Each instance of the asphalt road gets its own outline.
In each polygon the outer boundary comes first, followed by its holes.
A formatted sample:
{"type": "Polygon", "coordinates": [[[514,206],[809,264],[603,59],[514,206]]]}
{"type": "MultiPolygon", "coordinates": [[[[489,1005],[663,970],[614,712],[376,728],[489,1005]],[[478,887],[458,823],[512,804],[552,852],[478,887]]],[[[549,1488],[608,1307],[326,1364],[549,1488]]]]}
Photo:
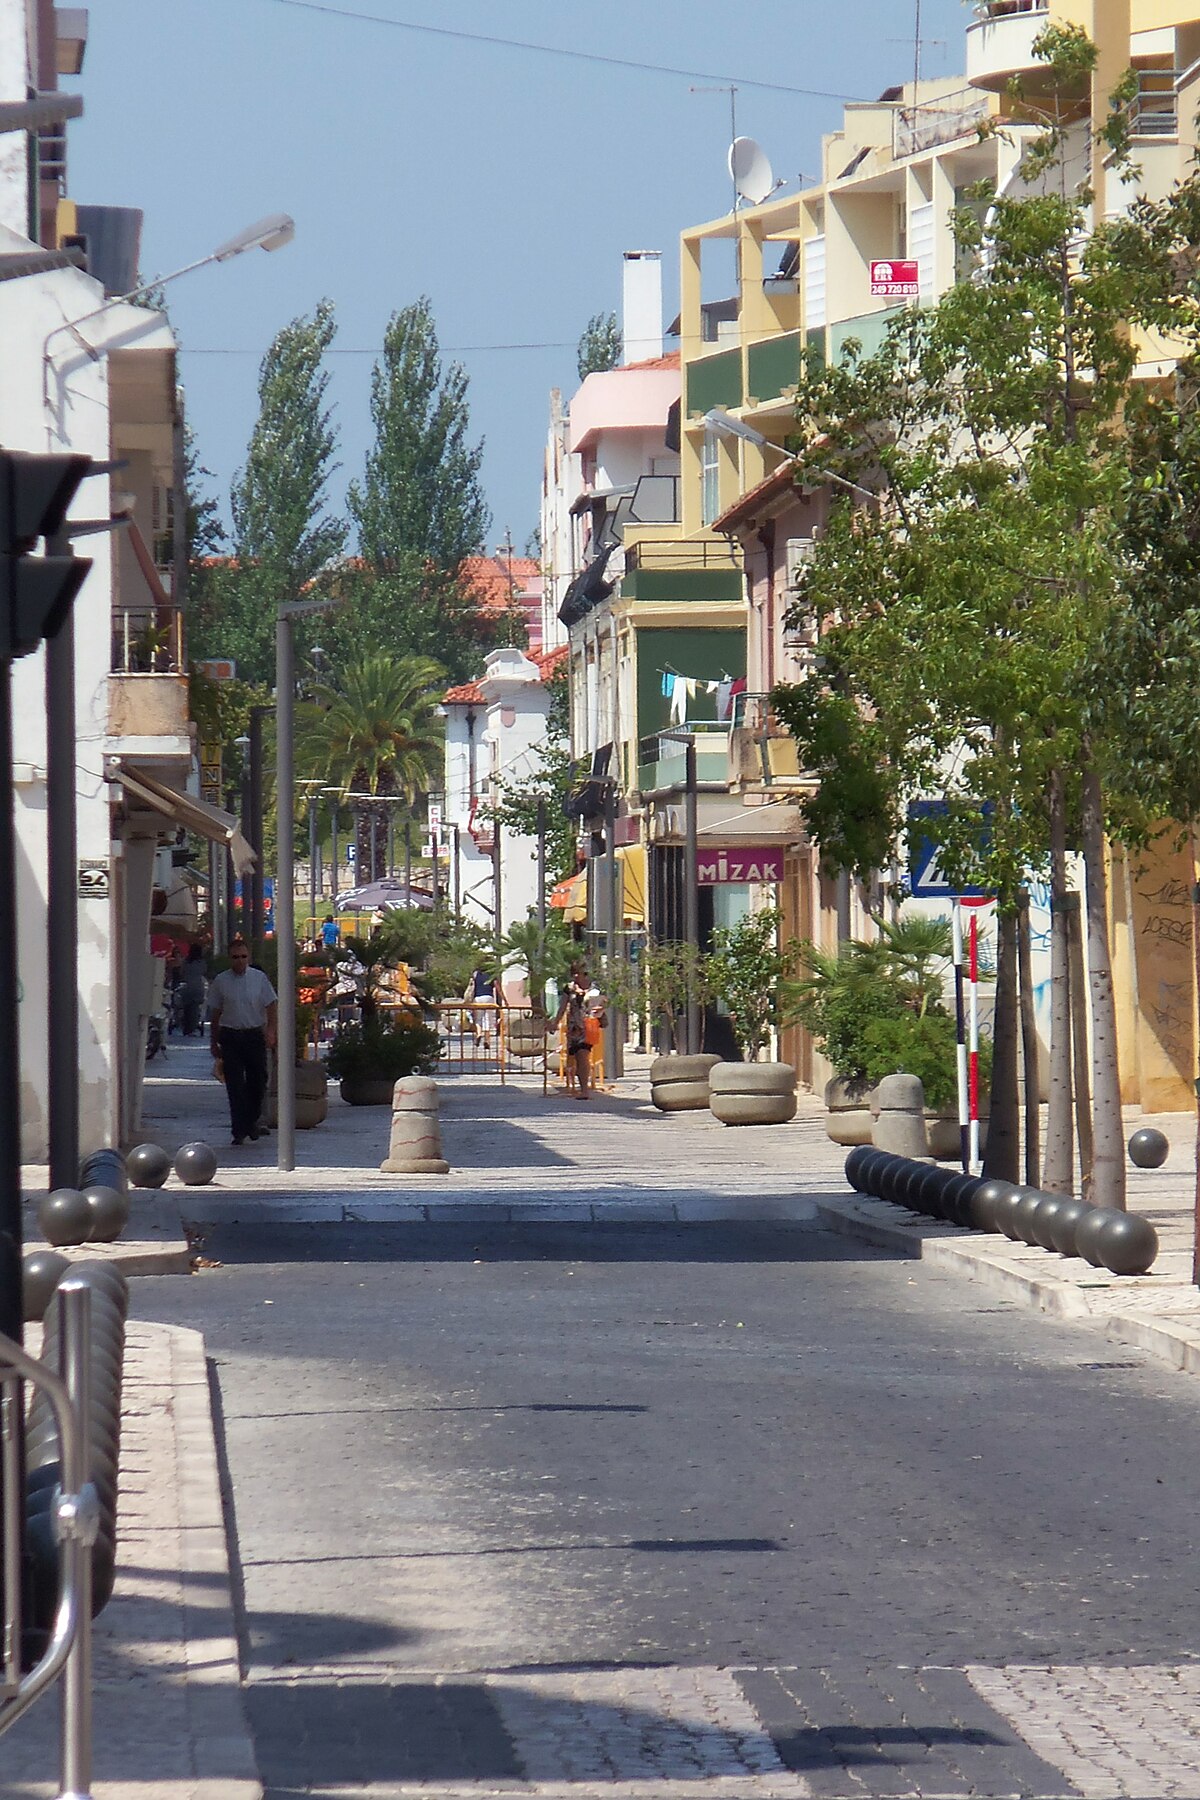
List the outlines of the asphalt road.
{"type": "MultiPolygon", "coordinates": [[[[786,1767],[815,1793],[1074,1793],[968,1687],[968,1665],[1179,1665],[1199,1656],[1200,1394],[1195,1383],[1083,1332],[999,1304],[962,1280],[799,1226],[321,1226],[214,1230],[205,1251],[223,1265],[198,1276],[134,1283],[137,1313],[203,1329],[214,1371],[234,1519],[251,1716],[271,1793],[333,1792],[353,1779],[386,1794],[402,1783],[498,1783],[566,1777],[546,1746],[564,1735],[639,1737],[637,1770],[678,1777],[698,1731],[650,1743],[645,1671],[690,1671],[697,1691],[661,1704],[700,1711],[745,1748],[736,1708],[746,1699],[786,1767]],[[895,1786],[915,1715],[926,1776],[895,1786]],[[601,1707],[608,1724],[564,1725],[566,1704],[601,1707]]],[[[572,1796],[624,1768],[612,1746],[573,1770],[572,1796]]]]}

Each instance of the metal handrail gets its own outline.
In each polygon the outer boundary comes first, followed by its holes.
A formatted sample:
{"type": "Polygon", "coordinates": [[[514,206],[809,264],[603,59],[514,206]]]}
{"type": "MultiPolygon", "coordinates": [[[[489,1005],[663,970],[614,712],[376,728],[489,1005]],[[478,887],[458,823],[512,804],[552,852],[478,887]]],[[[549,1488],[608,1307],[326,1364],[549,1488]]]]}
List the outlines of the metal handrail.
{"type": "Polygon", "coordinates": [[[92,1553],[100,1521],[97,1490],[87,1477],[86,1422],[91,1381],[90,1331],[91,1291],[85,1280],[68,1275],[57,1285],[54,1303],[61,1308],[61,1376],[32,1357],[13,1341],[0,1334],[0,1385],[4,1386],[6,1439],[3,1469],[5,1680],[11,1691],[0,1695],[0,1734],[7,1730],[64,1671],[60,1800],[89,1800],[92,1756],[92,1646],[91,1623],[92,1553]],[[25,1498],[20,1485],[22,1458],[11,1451],[12,1432],[22,1430],[20,1393],[23,1380],[44,1391],[53,1409],[60,1435],[62,1483],[55,1493],[52,1512],[59,1553],[59,1600],[46,1652],[26,1675],[20,1676],[22,1614],[20,1581],[11,1579],[14,1559],[19,1567],[21,1509],[25,1498]]]}

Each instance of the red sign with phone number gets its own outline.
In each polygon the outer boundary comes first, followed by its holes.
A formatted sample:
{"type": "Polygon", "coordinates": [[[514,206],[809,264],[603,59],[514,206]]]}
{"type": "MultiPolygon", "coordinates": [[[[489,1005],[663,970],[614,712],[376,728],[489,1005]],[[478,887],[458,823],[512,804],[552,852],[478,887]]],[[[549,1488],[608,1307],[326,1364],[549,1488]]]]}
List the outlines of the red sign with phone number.
{"type": "Polygon", "coordinates": [[[897,299],[914,299],[919,297],[919,265],[916,259],[873,260],[870,265],[870,296],[897,299]]]}

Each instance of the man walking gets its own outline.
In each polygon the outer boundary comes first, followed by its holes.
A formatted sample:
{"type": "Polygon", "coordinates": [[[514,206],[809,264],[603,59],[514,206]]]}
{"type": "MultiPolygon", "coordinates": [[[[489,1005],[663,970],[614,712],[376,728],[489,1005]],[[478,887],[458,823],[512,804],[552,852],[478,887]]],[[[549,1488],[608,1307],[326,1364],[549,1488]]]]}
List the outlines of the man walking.
{"type": "Polygon", "coordinates": [[[233,1145],[266,1135],[267,1129],[259,1123],[268,1086],[267,1050],[277,1043],[277,997],[265,972],[251,967],[249,946],[239,937],[230,943],[230,968],[215,977],[209,989],[210,1032],[213,1055],[222,1061],[230,1112],[233,1145]]]}

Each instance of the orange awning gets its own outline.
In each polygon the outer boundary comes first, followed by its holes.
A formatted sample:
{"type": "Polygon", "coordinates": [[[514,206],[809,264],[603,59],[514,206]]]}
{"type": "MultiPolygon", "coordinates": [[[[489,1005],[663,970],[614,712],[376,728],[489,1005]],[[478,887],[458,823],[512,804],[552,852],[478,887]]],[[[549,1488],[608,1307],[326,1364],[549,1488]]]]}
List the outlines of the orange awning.
{"type": "Polygon", "coordinates": [[[586,919],[586,871],[581,871],[557,883],[552,889],[548,898],[549,906],[562,910],[565,923],[583,923],[586,919]]]}

